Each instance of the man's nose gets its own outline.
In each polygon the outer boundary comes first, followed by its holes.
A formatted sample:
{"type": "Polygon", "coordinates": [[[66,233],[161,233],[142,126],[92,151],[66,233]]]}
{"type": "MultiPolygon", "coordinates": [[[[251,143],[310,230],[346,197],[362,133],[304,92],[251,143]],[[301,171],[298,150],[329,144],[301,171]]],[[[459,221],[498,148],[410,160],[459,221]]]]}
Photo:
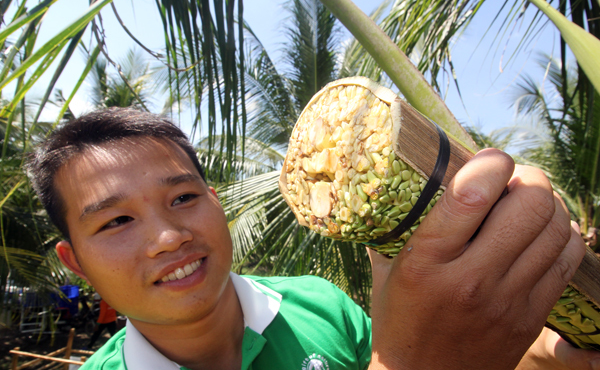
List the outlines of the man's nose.
{"type": "Polygon", "coordinates": [[[149,226],[153,229],[151,233],[155,236],[147,249],[147,253],[150,258],[155,257],[164,252],[170,252],[175,251],[185,243],[192,240],[192,232],[180,222],[172,219],[158,217],[158,219],[149,226]]]}

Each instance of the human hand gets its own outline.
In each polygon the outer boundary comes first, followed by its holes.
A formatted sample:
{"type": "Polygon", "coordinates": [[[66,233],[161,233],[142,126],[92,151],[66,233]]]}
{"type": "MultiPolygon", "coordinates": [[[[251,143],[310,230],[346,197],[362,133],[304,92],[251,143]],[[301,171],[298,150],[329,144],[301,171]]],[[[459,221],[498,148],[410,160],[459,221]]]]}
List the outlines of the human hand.
{"type": "Polygon", "coordinates": [[[382,261],[381,256],[374,256],[374,290],[372,314],[373,322],[373,357],[370,369],[513,369],[540,332],[548,314],[577,268],[585,252],[585,246],[577,233],[570,228],[568,213],[564,204],[553,191],[548,180],[539,170],[524,166],[515,166],[510,156],[496,150],[484,150],[479,153],[459,171],[440,200],[419,227],[398,256],[391,262],[382,261]],[[508,194],[495,204],[508,182],[508,194]],[[470,239],[485,218],[478,235],[470,239]]]}
{"type": "Polygon", "coordinates": [[[600,352],[592,350],[585,350],[573,347],[556,333],[548,328],[544,328],[540,335],[527,352],[517,367],[517,370],[596,370],[600,370],[600,352]]]}
{"type": "MultiPolygon", "coordinates": [[[[545,327],[536,340],[529,349],[518,365],[517,370],[533,370],[537,369],[552,370],[600,370],[600,352],[591,350],[584,350],[574,347],[563,339],[555,332],[545,327]]],[[[580,235],[579,225],[571,220],[571,227],[580,235]]]]}

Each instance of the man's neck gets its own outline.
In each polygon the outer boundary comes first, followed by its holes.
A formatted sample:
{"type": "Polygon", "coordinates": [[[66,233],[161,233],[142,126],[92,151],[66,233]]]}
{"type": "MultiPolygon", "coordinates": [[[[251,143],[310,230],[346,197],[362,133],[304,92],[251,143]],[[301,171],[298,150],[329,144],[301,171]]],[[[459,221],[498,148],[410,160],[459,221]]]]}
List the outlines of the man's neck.
{"type": "Polygon", "coordinates": [[[171,360],[192,370],[217,369],[240,369],[242,361],[242,343],[244,332],[244,324],[243,313],[233,284],[230,279],[220,300],[210,313],[197,322],[171,326],[150,324],[131,319],[131,322],[158,351],[171,360]]]}

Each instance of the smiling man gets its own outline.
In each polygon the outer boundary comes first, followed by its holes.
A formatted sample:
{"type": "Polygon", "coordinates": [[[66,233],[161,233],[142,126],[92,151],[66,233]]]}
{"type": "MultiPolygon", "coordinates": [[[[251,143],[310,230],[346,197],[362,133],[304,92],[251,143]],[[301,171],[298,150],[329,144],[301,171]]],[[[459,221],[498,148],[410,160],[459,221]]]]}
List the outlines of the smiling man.
{"type": "MultiPolygon", "coordinates": [[[[232,243],[225,216],[214,189],[208,186],[193,148],[179,129],[159,116],[126,109],[114,109],[87,114],[53,132],[29,164],[30,175],[40,199],[65,238],[55,246],[61,262],[95,288],[110,305],[128,317],[127,328],[117,334],[84,365],[84,369],[367,369],[427,369],[514,368],[541,330],[545,318],[583,256],[583,242],[571,228],[564,205],[553,193],[546,178],[538,171],[524,167],[515,169],[511,159],[499,151],[482,151],[458,173],[442,199],[411,239],[411,246],[392,262],[374,254],[373,323],[346,295],[330,283],[315,277],[279,278],[241,277],[231,273],[232,243]],[[508,182],[509,194],[493,206],[508,182]],[[489,213],[476,239],[469,240],[489,213]]],[[[569,349],[567,355],[576,355],[579,361],[557,368],[589,369],[595,354],[569,349]]],[[[528,356],[520,366],[533,369],[540,356],[528,356]]],[[[541,351],[554,364],[561,360],[551,350],[541,351]]]]}

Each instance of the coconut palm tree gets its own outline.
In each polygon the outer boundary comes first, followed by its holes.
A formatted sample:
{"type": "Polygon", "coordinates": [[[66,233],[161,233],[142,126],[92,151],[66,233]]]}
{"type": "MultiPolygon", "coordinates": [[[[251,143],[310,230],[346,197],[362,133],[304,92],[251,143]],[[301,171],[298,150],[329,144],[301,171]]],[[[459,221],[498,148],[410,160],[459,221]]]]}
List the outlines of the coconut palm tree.
{"type": "Polygon", "coordinates": [[[3,180],[0,189],[3,198],[0,202],[0,227],[2,246],[2,251],[0,255],[0,294],[4,299],[6,294],[14,287],[31,287],[41,292],[50,292],[60,280],[63,275],[56,265],[47,260],[48,252],[58,236],[58,232],[49,221],[45,213],[36,201],[26,175],[22,169],[23,151],[28,135],[33,137],[28,140],[38,140],[48,132],[51,127],[50,123],[40,122],[32,129],[33,116],[31,108],[28,104],[23,112],[20,106],[13,122],[14,128],[7,134],[7,120],[0,120],[0,132],[3,136],[1,141],[6,150],[1,165],[3,180]]]}
{"type": "Polygon", "coordinates": [[[106,58],[101,56],[96,58],[90,76],[91,83],[90,96],[93,105],[97,108],[122,107],[130,107],[140,109],[146,109],[150,102],[154,86],[149,62],[145,58],[145,54],[143,54],[137,49],[130,49],[123,58],[118,61],[119,71],[114,74],[109,74],[106,58]]]}
{"type": "Polygon", "coordinates": [[[515,106],[518,112],[523,115],[529,115],[543,124],[547,131],[546,141],[538,147],[527,150],[523,156],[546,170],[554,184],[566,201],[571,211],[579,221],[582,233],[586,235],[588,227],[598,227],[600,200],[600,98],[597,92],[592,91],[593,95],[588,95],[586,87],[580,84],[579,72],[576,66],[564,66],[560,61],[545,55],[539,59],[540,68],[546,70],[548,78],[545,84],[538,83],[528,76],[524,76],[517,84],[515,106]]]}
{"type": "Polygon", "coordinates": [[[39,140],[52,128],[52,123],[39,122],[40,115],[52,92],[54,85],[66,66],[89,23],[108,1],[100,1],[90,6],[84,14],[69,23],[65,23],[65,28],[52,37],[44,45],[39,45],[38,37],[45,14],[54,1],[48,0],[33,4],[23,1],[9,9],[11,1],[4,2],[0,8],[0,16],[4,21],[0,33],[0,48],[3,52],[0,67],[0,94],[3,99],[0,105],[0,126],[2,149],[0,156],[0,229],[2,252],[0,256],[0,291],[3,295],[2,306],[6,303],[4,294],[9,286],[32,287],[43,290],[51,289],[61,278],[61,272],[47,259],[49,247],[57,234],[33,195],[23,168],[24,157],[31,149],[33,143],[39,140]],[[52,77],[41,100],[32,105],[26,95],[44,73],[51,73],[52,77]]]}

